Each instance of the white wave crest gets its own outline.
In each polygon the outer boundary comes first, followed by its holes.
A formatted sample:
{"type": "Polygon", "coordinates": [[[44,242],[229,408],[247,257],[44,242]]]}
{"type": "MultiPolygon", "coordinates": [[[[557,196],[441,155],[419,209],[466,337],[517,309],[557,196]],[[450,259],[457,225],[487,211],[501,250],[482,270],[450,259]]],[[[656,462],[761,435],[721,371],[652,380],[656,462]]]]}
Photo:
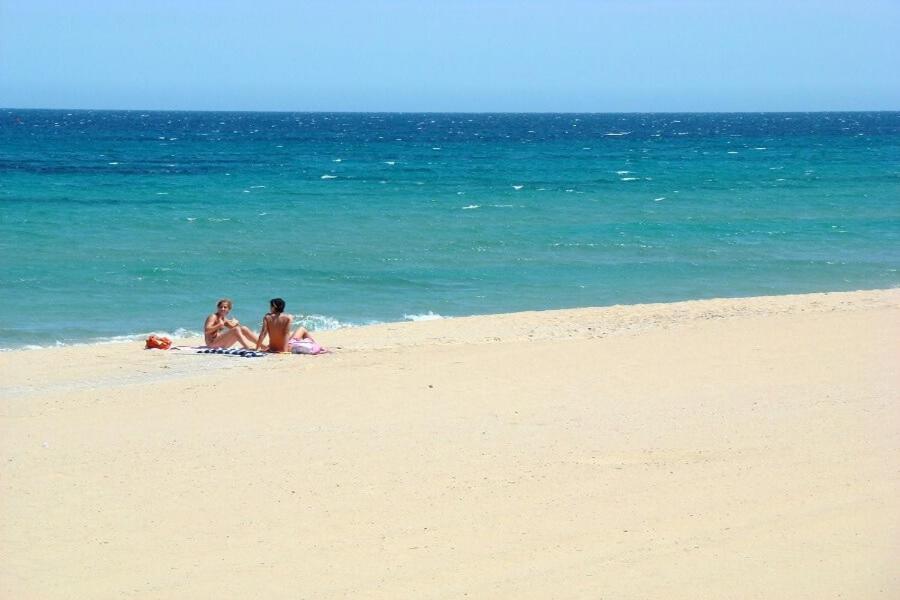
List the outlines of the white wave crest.
{"type": "Polygon", "coordinates": [[[412,321],[427,321],[444,319],[445,317],[430,311],[428,313],[420,314],[404,314],[403,317],[404,319],[412,321]]]}
{"type": "Polygon", "coordinates": [[[335,179],[338,177],[334,175],[326,175],[328,174],[320,176],[320,179],[325,180],[335,179]]]}
{"type": "Polygon", "coordinates": [[[332,317],[325,315],[314,314],[312,315],[298,315],[294,323],[303,325],[307,329],[314,331],[334,330],[353,326],[352,324],[342,322],[332,317]]]}

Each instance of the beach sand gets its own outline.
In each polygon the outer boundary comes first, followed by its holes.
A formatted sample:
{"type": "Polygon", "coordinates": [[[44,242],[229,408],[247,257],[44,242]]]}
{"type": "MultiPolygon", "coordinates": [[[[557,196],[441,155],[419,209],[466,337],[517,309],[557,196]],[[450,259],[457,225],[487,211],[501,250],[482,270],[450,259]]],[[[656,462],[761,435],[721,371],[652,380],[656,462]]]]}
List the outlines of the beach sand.
{"type": "Polygon", "coordinates": [[[317,357],[281,355],[250,359],[143,350],[138,342],[0,353],[0,599],[220,598],[685,598],[899,598],[900,582],[900,289],[522,313],[387,325],[323,332],[316,337],[336,352],[317,357]]]}

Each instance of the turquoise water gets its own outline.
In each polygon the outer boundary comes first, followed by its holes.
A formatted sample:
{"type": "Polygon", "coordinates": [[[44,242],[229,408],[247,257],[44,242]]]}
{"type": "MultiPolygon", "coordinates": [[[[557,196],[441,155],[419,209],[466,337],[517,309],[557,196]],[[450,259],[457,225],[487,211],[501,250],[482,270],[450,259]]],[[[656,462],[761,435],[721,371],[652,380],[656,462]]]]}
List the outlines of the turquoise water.
{"type": "Polygon", "coordinates": [[[256,326],[271,297],[285,297],[289,309],[315,328],[383,321],[595,305],[889,287],[900,285],[900,113],[726,114],[380,114],[51,111],[0,110],[0,348],[80,342],[159,331],[197,331],[219,297],[232,297],[238,319],[256,326]]]}

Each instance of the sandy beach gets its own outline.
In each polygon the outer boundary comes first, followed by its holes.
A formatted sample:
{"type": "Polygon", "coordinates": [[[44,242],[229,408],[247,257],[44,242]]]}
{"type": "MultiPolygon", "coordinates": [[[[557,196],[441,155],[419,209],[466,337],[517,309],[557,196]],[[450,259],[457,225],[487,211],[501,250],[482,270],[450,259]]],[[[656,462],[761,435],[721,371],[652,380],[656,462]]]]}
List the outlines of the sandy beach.
{"type": "Polygon", "coordinates": [[[249,359],[146,350],[137,342],[1,353],[0,368],[0,599],[202,598],[685,598],[897,598],[900,593],[900,296],[897,289],[535,312],[381,325],[323,332],[316,336],[333,354],[249,359]]]}

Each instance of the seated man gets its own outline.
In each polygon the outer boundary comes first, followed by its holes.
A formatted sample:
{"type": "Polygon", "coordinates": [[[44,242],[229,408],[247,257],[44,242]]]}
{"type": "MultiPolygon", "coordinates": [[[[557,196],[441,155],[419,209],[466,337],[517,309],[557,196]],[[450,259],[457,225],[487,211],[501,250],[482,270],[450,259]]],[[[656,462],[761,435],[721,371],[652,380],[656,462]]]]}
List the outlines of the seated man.
{"type": "Polygon", "coordinates": [[[216,312],[208,316],[204,325],[204,334],[206,346],[214,348],[228,348],[239,342],[243,348],[250,349],[257,345],[258,341],[253,332],[245,326],[240,325],[238,319],[229,319],[228,314],[233,306],[232,301],[226,298],[218,301],[216,312]]]}
{"type": "Polygon", "coordinates": [[[263,317],[262,326],[257,341],[256,349],[263,349],[269,352],[293,352],[295,346],[294,342],[307,338],[312,339],[307,330],[300,326],[289,336],[290,329],[293,322],[293,315],[283,313],[286,301],[280,298],[275,298],[270,301],[270,312],[263,317]],[[262,344],[268,335],[268,347],[262,344]]]}

